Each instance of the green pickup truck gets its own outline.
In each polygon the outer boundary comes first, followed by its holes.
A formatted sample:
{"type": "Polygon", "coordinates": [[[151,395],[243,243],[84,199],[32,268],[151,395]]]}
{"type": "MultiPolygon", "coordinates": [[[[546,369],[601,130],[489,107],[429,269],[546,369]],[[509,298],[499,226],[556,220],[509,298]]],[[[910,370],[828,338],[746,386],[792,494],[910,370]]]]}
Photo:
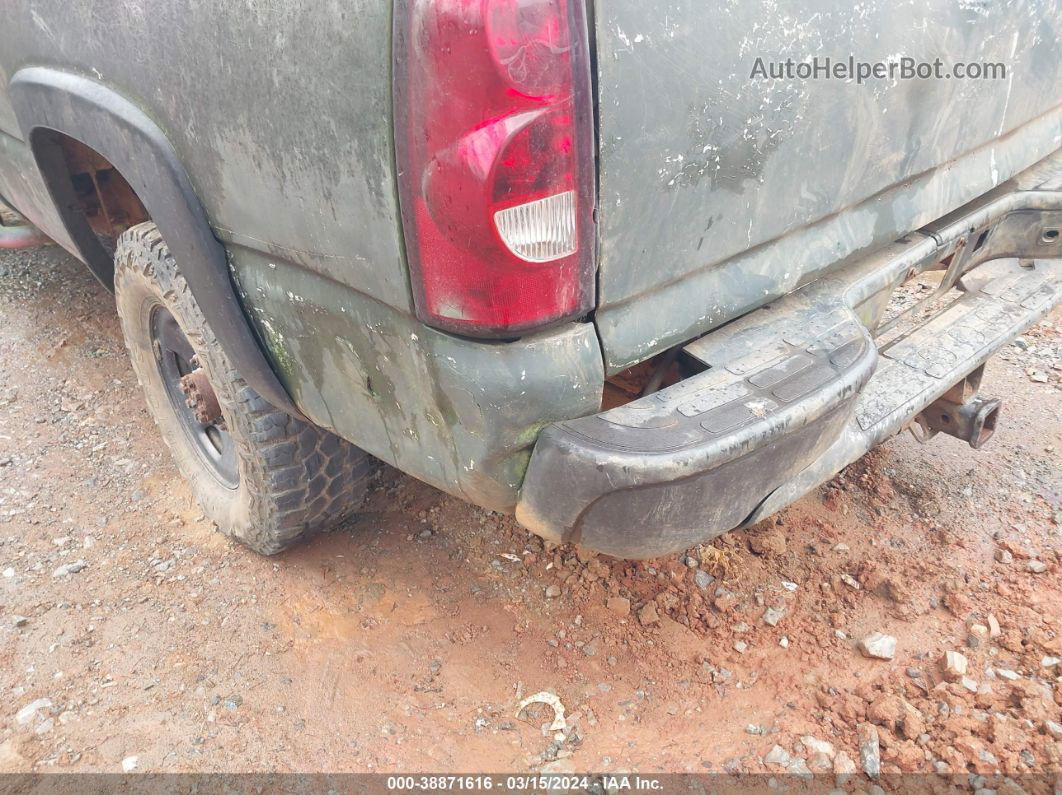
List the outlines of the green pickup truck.
{"type": "Polygon", "coordinates": [[[0,203],[20,215],[0,227],[0,248],[34,245],[44,235],[81,259],[114,295],[132,362],[162,435],[207,512],[224,532],[269,555],[358,511],[374,457],[486,509],[509,513],[544,538],[637,559],[675,552],[772,514],[904,428],[926,440],[941,431],[980,447],[998,422],[1000,402],[979,394],[983,362],[1062,299],[1062,7],[1058,1],[932,0],[900,13],[889,3],[588,0],[325,0],[260,3],[16,0],[0,11],[0,203]],[[909,280],[932,275],[938,288],[900,315],[891,299],[909,280]]]}

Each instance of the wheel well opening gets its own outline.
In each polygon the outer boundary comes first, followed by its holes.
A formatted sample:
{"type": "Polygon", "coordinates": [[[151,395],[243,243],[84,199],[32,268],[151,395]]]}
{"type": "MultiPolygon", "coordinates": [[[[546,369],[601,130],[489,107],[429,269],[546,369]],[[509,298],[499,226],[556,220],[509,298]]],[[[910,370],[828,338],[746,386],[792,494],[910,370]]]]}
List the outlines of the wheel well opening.
{"type": "Polygon", "coordinates": [[[94,149],[69,135],[46,128],[38,128],[32,133],[31,141],[33,152],[69,234],[92,272],[107,289],[113,290],[113,258],[118,238],[127,228],[151,219],[142,201],[118,169],[94,149]]]}
{"type": "Polygon", "coordinates": [[[105,158],[91,148],[77,140],[62,133],[51,131],[49,143],[58,150],[62,157],[78,209],[96,235],[102,238],[109,249],[113,250],[113,245],[122,232],[134,225],[149,220],[149,216],[141,200],[119,171],[105,158]]]}

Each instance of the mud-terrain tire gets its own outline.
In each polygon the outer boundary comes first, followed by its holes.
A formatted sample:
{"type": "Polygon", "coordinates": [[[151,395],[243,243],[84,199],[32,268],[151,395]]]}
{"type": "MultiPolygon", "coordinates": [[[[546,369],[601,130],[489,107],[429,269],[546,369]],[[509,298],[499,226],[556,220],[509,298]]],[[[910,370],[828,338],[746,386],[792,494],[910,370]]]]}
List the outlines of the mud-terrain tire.
{"type": "Polygon", "coordinates": [[[154,223],[142,223],[127,230],[118,240],[115,257],[115,291],[121,325],[134,370],[145,394],[148,407],[176,463],[209,517],[221,531],[265,556],[279,553],[312,533],[328,530],[352,515],[361,505],[373,467],[371,456],[336,436],[273,407],[240,377],[222,350],[154,223]],[[189,368],[202,367],[217,398],[222,418],[212,426],[199,423],[179,393],[174,393],[173,374],[189,368]],[[188,344],[187,352],[172,353],[188,344]]]}

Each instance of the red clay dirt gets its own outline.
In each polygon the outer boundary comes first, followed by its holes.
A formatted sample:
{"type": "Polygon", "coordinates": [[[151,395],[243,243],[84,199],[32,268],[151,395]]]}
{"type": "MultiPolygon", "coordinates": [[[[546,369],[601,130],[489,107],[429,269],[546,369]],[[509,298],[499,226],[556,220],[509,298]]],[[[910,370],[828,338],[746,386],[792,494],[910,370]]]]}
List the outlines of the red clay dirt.
{"type": "Polygon", "coordinates": [[[549,548],[506,517],[482,511],[387,468],[381,470],[363,515],[348,527],[276,559],[261,558],[225,539],[206,521],[174,469],[145,409],[124,352],[112,300],[81,265],[54,250],[0,256],[0,361],[6,381],[0,391],[0,763],[2,771],[118,771],[125,767],[142,771],[448,771],[827,772],[862,766],[859,744],[877,732],[882,770],[1021,775],[1062,770],[1062,527],[1062,314],[1056,313],[988,366],[983,391],[1006,399],[998,436],[979,454],[948,436],[921,447],[909,436],[897,437],[777,517],[671,559],[636,563],[604,559],[574,548],[549,548]],[[567,708],[567,730],[551,733],[552,709],[538,704],[517,715],[519,701],[542,690],[554,693],[567,708]],[[856,643],[876,631],[896,638],[893,660],[865,658],[856,643]],[[965,655],[968,681],[946,681],[942,659],[948,650],[965,655]]]}

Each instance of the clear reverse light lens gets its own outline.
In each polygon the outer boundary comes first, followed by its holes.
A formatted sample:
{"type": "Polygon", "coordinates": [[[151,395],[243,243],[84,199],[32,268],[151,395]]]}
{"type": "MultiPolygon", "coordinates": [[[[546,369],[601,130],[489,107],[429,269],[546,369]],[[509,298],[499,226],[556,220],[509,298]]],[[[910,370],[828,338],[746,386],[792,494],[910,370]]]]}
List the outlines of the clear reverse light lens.
{"type": "Polygon", "coordinates": [[[560,194],[502,210],[495,213],[494,222],[500,236],[509,250],[520,259],[534,263],[543,263],[569,256],[578,250],[576,230],[576,195],[574,191],[567,191],[560,194]]]}

